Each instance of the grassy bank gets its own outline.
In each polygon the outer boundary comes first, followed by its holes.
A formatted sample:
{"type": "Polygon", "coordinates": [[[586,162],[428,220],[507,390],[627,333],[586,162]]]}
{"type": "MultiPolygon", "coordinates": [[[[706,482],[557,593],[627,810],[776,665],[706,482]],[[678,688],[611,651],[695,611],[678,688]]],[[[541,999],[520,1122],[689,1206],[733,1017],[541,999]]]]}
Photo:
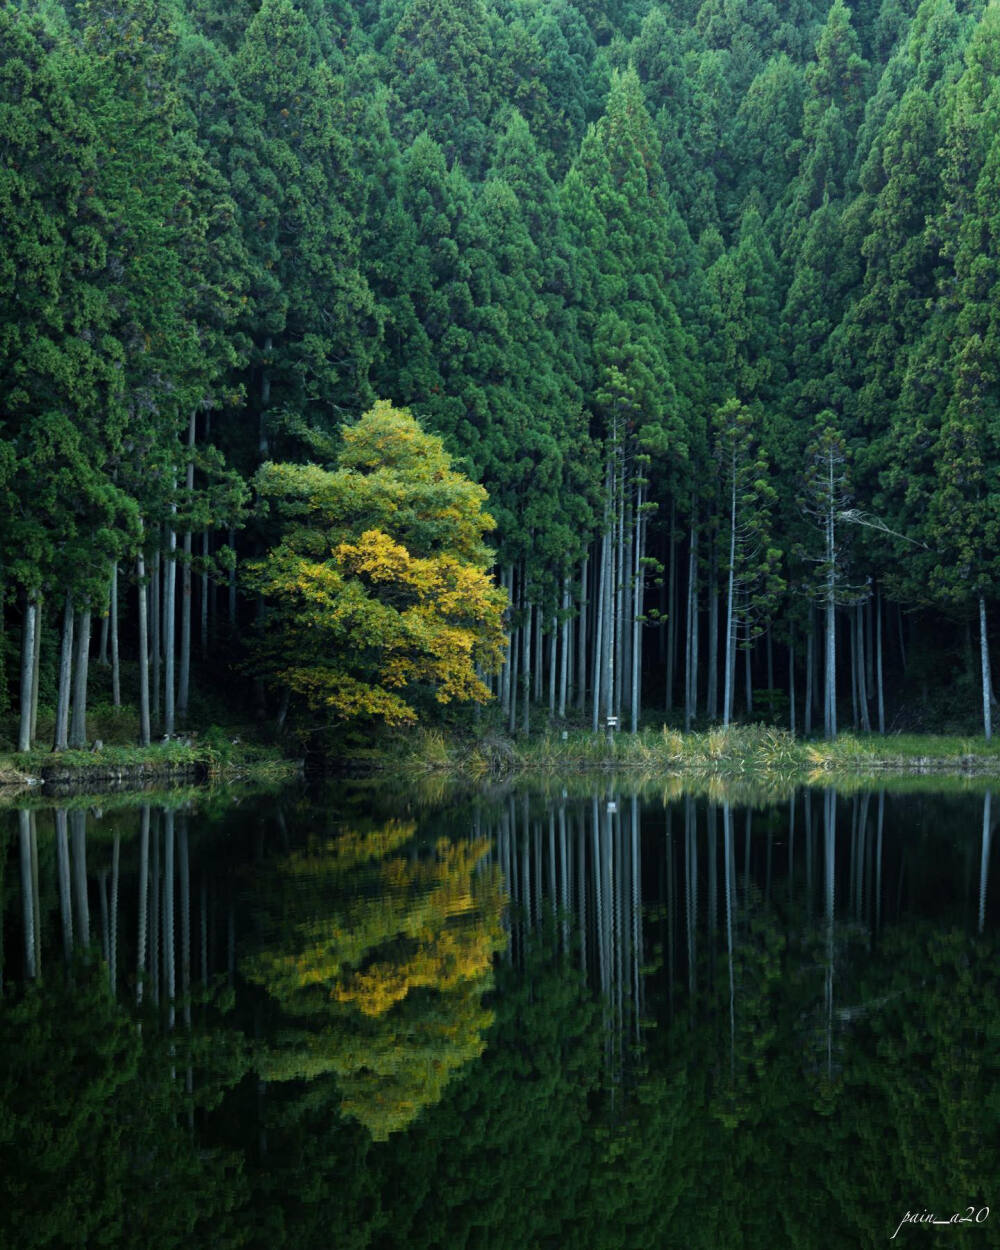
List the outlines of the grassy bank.
{"type": "Polygon", "coordinates": [[[868,736],[842,735],[830,742],[797,739],[785,731],[763,726],[734,726],[687,734],[670,729],[612,736],[583,732],[551,733],[521,740],[492,735],[472,741],[451,740],[430,730],[414,735],[392,753],[392,767],[401,771],[444,774],[471,779],[533,774],[615,771],[740,779],[767,775],[803,783],[827,784],[836,779],[875,777],[893,773],[1000,776],[1000,741],[971,738],[914,735],[868,736]]]}
{"type": "Polygon", "coordinates": [[[41,786],[48,790],[63,787],[142,786],[154,783],[182,784],[242,780],[271,781],[294,776],[300,771],[300,763],[285,758],[278,748],[249,742],[220,739],[175,741],[148,746],[108,745],[99,749],[71,750],[55,753],[40,748],[28,752],[0,754],[0,787],[12,790],[41,786]]]}

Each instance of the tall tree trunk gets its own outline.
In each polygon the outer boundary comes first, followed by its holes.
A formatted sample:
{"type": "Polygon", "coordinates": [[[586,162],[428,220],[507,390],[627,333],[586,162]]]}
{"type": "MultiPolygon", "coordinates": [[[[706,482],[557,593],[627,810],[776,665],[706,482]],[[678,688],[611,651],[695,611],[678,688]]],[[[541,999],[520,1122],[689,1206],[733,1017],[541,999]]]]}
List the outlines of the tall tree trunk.
{"type": "Polygon", "coordinates": [[[36,740],[40,685],[40,669],[42,634],[43,603],[40,599],[37,605],[32,666],[31,710],[30,715],[30,739],[32,743],[36,740]]]}
{"type": "Polygon", "coordinates": [[[607,655],[608,651],[605,624],[608,613],[606,607],[608,578],[607,569],[609,550],[607,501],[605,507],[605,528],[602,534],[595,631],[592,728],[595,733],[599,727],[607,674],[607,655]]]}
{"type": "Polygon", "coordinates": [[[684,714],[684,731],[690,730],[693,714],[693,687],[696,679],[693,670],[694,635],[696,627],[696,564],[697,560],[696,541],[696,521],[692,519],[689,536],[688,580],[687,587],[685,651],[684,714]]]}
{"type": "Polygon", "coordinates": [[[676,605],[677,601],[676,586],[676,502],[672,497],[671,502],[668,567],[668,608],[665,707],[666,712],[672,711],[676,648],[676,605]]]}
{"type": "MultiPolygon", "coordinates": [[[[161,592],[161,571],[162,557],[159,548],[153,552],[150,586],[150,602],[149,609],[151,622],[152,682],[152,719],[158,729],[161,723],[161,639],[162,635],[161,592]]],[[[161,541],[162,536],[158,528],[157,542],[161,541]]]]}
{"type": "Polygon", "coordinates": [[[883,672],[882,607],[882,594],[880,585],[877,591],[876,608],[876,670],[877,692],[878,730],[880,735],[885,735],[885,710],[883,672]]]}
{"type": "Polygon", "coordinates": [[[723,710],[723,726],[728,726],[731,722],[732,718],[735,677],[735,648],[734,577],[736,522],[736,494],[734,473],[731,492],[730,507],[730,535],[727,589],[723,710]]]}
{"type": "Polygon", "coordinates": [[[646,524],[643,508],[644,487],[640,481],[637,491],[634,550],[635,556],[633,573],[634,591],[634,608],[632,626],[632,649],[631,721],[630,726],[633,733],[637,732],[641,713],[643,617],[644,613],[645,569],[644,565],[646,524]]]}
{"type": "Polygon", "coordinates": [[[228,544],[233,553],[233,563],[228,575],[228,597],[227,601],[228,619],[230,630],[234,632],[236,628],[237,612],[237,591],[235,553],[236,549],[236,529],[230,528],[228,534],[228,544]]]}
{"type": "Polygon", "coordinates": [[[136,560],[136,573],[138,600],[138,657],[140,732],[140,744],[144,746],[150,745],[151,732],[150,717],[149,662],[148,599],[149,590],[146,581],[144,556],[140,547],[136,560]]]}
{"type": "Polygon", "coordinates": [[[206,660],[208,653],[209,621],[209,609],[212,590],[209,575],[207,570],[210,553],[210,538],[209,531],[205,530],[202,534],[201,551],[203,563],[203,569],[200,580],[201,584],[200,609],[200,652],[202,660],[206,660]]]}
{"type": "Polygon", "coordinates": [[[69,746],[75,748],[82,748],[86,741],[86,719],[90,639],[92,615],[89,606],[79,612],[76,633],[76,650],[73,679],[73,701],[69,739],[69,746]]]}
{"type": "Polygon", "coordinates": [[[562,611],[563,617],[560,628],[561,642],[560,654],[559,699],[558,715],[563,721],[566,716],[568,694],[569,656],[571,632],[570,625],[570,599],[569,574],[564,572],[562,584],[562,611]]]}
{"type": "Polygon", "coordinates": [[[717,557],[714,536],[711,545],[709,569],[708,614],[708,662],[706,714],[709,720],[714,722],[718,717],[718,622],[719,600],[717,557]]]}
{"type": "Polygon", "coordinates": [[[509,701],[508,732],[512,734],[516,731],[517,699],[519,682],[518,671],[522,630],[520,626],[515,626],[512,632],[512,639],[509,657],[509,701]]]}
{"type": "Polygon", "coordinates": [[[530,708],[532,691],[531,686],[533,607],[532,603],[527,603],[525,607],[526,613],[522,628],[522,669],[523,703],[522,715],[523,721],[523,731],[527,736],[530,732],[530,708]]]}
{"type": "Polygon", "coordinates": [[[871,724],[868,706],[869,692],[867,676],[869,658],[865,654],[864,604],[858,604],[856,619],[857,649],[859,654],[858,677],[858,697],[862,731],[871,734],[871,724]]]}
{"type": "Polygon", "coordinates": [[[813,699],[814,649],[814,615],[811,605],[809,609],[808,628],[806,643],[806,681],[803,718],[803,733],[808,737],[812,731],[813,699]]]}
{"type": "Polygon", "coordinates": [[[543,643],[542,625],[543,615],[540,607],[532,613],[533,619],[534,635],[532,651],[532,657],[534,664],[532,676],[533,682],[533,698],[536,703],[540,703],[542,698],[543,643]]]}
{"type": "Polygon", "coordinates": [[[789,710],[790,732],[794,738],[796,731],[796,700],[795,677],[795,662],[794,641],[790,641],[789,646],[789,710]]]}
{"type": "Polygon", "coordinates": [[[113,565],[109,614],[110,626],[112,692],[113,706],[121,707],[119,638],[118,601],[118,566],[117,562],[113,565]]]}
{"type": "Polygon", "coordinates": [[[988,872],[991,832],[991,806],[992,794],[988,789],[984,797],[983,815],[979,898],[978,921],[978,932],[983,933],[985,924],[988,872]]]}
{"type": "MultiPolygon", "coordinates": [[[[192,532],[189,527],[185,532],[183,540],[183,552],[181,598],[181,633],[177,712],[183,723],[187,716],[189,700],[190,680],[192,593],[192,532]]],[[[193,496],[194,484],[195,412],[191,413],[189,422],[188,439],[188,456],[185,484],[190,508],[193,496]]]]}
{"type": "Polygon", "coordinates": [[[577,666],[577,684],[576,699],[577,707],[581,712],[585,708],[587,687],[587,629],[589,617],[588,579],[589,567],[589,549],[581,562],[581,572],[578,629],[577,666]]]}
{"type": "MultiPolygon", "coordinates": [[[[176,624],[176,555],[177,539],[176,532],[172,522],[168,532],[168,550],[164,567],[165,580],[164,593],[163,632],[164,654],[164,732],[166,737],[173,737],[175,730],[175,712],[176,686],[175,682],[176,644],[175,632],[176,624]]],[[[171,514],[176,514],[176,503],[171,503],[171,514]]]]}
{"type": "Polygon", "coordinates": [[[36,601],[29,600],[25,607],[22,637],[22,653],[20,695],[20,713],[18,743],[18,750],[23,752],[31,749],[31,739],[32,700],[34,680],[34,664],[36,644],[36,634],[40,632],[38,628],[38,606],[36,601]]]}
{"type": "Polygon", "coordinates": [[[75,615],[71,595],[67,593],[64,609],[61,640],[59,673],[53,750],[65,750],[68,746],[69,720],[75,615]]]}
{"type": "Polygon", "coordinates": [[[985,597],[980,594],[978,603],[979,609],[981,667],[984,734],[987,741],[991,740],[992,732],[992,684],[988,640],[985,597]]]}

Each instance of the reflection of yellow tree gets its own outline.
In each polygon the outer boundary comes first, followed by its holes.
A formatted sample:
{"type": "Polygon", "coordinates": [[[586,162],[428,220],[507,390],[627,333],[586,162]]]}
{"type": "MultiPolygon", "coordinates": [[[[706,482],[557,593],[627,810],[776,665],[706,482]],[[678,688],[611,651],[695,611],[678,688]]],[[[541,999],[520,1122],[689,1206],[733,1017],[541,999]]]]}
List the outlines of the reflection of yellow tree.
{"type": "Polygon", "coordinates": [[[418,855],[412,841],[414,825],[392,822],[371,834],[350,833],[287,858],[272,876],[263,908],[277,920],[276,942],[243,963],[244,974],[265,987],[289,1017],[309,1017],[309,1028],[286,1027],[260,1067],[268,1079],[310,1078],[325,1073],[337,1073],[345,1110],[366,1125],[377,1140],[408,1124],[423,1107],[437,1100],[454,1071],[481,1053],[492,1016],[480,1000],[492,983],[492,956],[504,943],[501,915],[504,902],[498,869],[482,863],[490,845],[487,840],[438,841],[432,855],[418,855]]]}

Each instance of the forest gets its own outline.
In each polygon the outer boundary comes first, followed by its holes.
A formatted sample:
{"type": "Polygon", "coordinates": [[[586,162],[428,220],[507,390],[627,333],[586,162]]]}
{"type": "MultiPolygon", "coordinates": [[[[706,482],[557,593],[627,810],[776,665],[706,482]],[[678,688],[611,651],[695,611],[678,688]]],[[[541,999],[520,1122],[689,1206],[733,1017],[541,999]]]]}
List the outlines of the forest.
{"type": "Polygon", "coordinates": [[[186,729],[198,702],[219,691],[278,724],[404,724],[451,716],[446,704],[490,704],[495,724],[523,733],[542,723],[692,726],[763,718],[800,732],[993,729],[990,651],[1000,599],[1000,5],[972,0],[703,0],[259,0],[3,0],[0,26],[0,725],[10,747],[85,745],[94,701],[132,711],[140,742],[186,729]]]}

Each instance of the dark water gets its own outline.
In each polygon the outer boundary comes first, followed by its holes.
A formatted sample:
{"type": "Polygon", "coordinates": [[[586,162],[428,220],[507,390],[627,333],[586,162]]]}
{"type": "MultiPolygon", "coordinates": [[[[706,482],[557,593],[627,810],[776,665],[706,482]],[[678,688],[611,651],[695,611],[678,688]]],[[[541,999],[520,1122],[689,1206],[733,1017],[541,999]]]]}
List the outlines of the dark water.
{"type": "Polygon", "coordinates": [[[0,813],[3,996],[0,1002],[0,1245],[17,1250],[46,1246],[413,1248],[851,1247],[887,1244],[1000,1245],[1000,882],[990,834],[1000,803],[988,795],[802,792],[770,806],[626,790],[603,782],[590,794],[574,782],[569,793],[500,792],[446,801],[366,787],[183,804],[56,808],[0,813]]]}

